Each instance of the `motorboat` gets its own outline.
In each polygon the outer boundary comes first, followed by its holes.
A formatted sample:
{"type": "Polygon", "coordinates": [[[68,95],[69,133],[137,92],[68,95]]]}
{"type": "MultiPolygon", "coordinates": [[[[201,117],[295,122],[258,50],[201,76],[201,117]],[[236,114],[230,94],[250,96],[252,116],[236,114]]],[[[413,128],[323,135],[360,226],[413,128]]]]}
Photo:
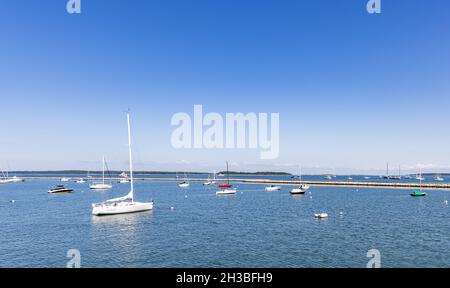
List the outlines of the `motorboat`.
{"type": "Polygon", "coordinates": [[[305,194],[305,192],[311,187],[308,185],[304,185],[302,184],[295,188],[291,189],[290,194],[296,195],[301,194],[305,194]]]}
{"type": "Polygon", "coordinates": [[[272,185],[264,188],[266,189],[264,190],[269,191],[280,191],[281,189],[281,187],[280,186],[276,186],[272,185]]]}
{"type": "Polygon", "coordinates": [[[57,193],[66,193],[73,192],[73,189],[69,188],[67,188],[63,185],[58,185],[53,188],[49,190],[48,189],[48,193],[52,194],[57,193]]]}

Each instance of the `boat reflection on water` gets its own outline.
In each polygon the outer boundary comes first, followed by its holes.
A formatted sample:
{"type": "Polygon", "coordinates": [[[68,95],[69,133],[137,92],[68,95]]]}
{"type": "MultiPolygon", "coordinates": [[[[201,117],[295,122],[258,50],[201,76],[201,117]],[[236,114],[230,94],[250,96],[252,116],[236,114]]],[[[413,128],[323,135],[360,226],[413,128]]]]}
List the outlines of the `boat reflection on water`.
{"type": "Polygon", "coordinates": [[[93,214],[92,220],[92,224],[101,226],[99,225],[105,224],[105,227],[110,226],[116,229],[120,225],[137,225],[141,222],[147,221],[151,220],[152,210],[149,210],[136,213],[119,214],[109,215],[101,217],[95,217],[93,214]]]}

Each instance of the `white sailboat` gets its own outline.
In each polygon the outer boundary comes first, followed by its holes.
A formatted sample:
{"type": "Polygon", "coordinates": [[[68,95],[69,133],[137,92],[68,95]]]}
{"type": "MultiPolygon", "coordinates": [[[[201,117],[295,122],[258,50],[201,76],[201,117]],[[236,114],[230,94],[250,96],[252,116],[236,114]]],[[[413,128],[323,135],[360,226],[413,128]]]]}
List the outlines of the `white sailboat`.
{"type": "Polygon", "coordinates": [[[229,176],[228,161],[226,162],[227,170],[227,183],[221,184],[217,186],[220,188],[222,188],[223,189],[218,191],[217,190],[216,195],[231,195],[236,194],[237,190],[229,183],[229,176]]]}
{"type": "Polygon", "coordinates": [[[416,175],[415,179],[420,181],[424,181],[426,179],[422,176],[422,172],[420,172],[420,173],[416,175]]]}
{"type": "MultiPolygon", "coordinates": [[[[301,184],[298,187],[291,189],[290,194],[294,195],[303,194],[311,187],[309,185],[301,184]]],[[[299,181],[302,181],[302,174],[301,167],[299,167],[299,181]]]]}
{"type": "Polygon", "coordinates": [[[103,162],[102,169],[102,182],[100,183],[95,183],[89,186],[91,187],[88,188],[95,190],[105,190],[112,189],[112,184],[105,183],[105,157],[103,157],[103,159],[102,164],[103,162]]]}
{"type": "Polygon", "coordinates": [[[131,136],[130,117],[128,112],[127,114],[128,131],[129,153],[130,177],[130,192],[125,196],[112,199],[106,201],[102,203],[92,204],[92,214],[97,216],[121,214],[148,211],[153,209],[153,202],[134,202],[134,191],[133,170],[132,157],[131,140],[131,136]]]}
{"type": "Polygon", "coordinates": [[[204,186],[208,186],[211,185],[216,184],[216,174],[214,170],[212,181],[209,174],[208,177],[208,181],[203,183],[204,186]]]}
{"type": "Polygon", "coordinates": [[[185,172],[184,175],[184,181],[178,184],[179,187],[182,188],[187,188],[191,185],[190,184],[187,180],[187,177],[185,172]]]}
{"type": "Polygon", "coordinates": [[[437,175],[434,180],[437,181],[441,182],[446,180],[442,177],[443,176],[437,175]]]}

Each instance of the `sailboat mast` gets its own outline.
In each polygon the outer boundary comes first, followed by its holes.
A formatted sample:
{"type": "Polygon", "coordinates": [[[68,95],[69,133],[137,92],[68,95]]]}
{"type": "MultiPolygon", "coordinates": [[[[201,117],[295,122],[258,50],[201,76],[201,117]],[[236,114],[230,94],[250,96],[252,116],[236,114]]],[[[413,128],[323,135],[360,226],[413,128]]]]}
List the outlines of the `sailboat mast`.
{"type": "Polygon", "coordinates": [[[226,161],[227,169],[227,182],[229,185],[229,174],[228,161],[226,161]]]}
{"type": "Polygon", "coordinates": [[[105,183],[105,158],[103,155],[102,164],[102,179],[104,185],[105,183]]]}
{"type": "Polygon", "coordinates": [[[129,156],[130,182],[131,191],[130,191],[132,203],[134,200],[133,191],[134,191],[133,172],[132,158],[131,139],[131,130],[130,121],[130,117],[129,113],[127,113],[128,131],[128,136],[129,152],[129,156]]]}

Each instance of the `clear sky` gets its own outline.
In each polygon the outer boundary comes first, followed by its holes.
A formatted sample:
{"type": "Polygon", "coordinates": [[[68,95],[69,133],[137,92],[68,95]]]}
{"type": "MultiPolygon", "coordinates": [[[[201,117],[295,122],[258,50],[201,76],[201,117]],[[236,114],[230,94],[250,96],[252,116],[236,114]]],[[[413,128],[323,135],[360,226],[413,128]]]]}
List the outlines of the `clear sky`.
{"type": "Polygon", "coordinates": [[[384,171],[386,161],[413,171],[420,166],[449,171],[450,124],[450,0],[382,0],[382,13],[378,15],[367,14],[365,0],[132,0],[82,0],[82,14],[70,16],[65,10],[67,0],[1,0],[0,5],[0,118],[3,127],[0,139],[0,166],[14,170],[31,169],[99,169],[102,155],[106,156],[112,169],[126,169],[127,158],[125,109],[132,109],[136,168],[150,170],[204,170],[223,169],[225,160],[232,162],[235,170],[272,170],[292,172],[297,164],[304,166],[305,173],[330,172],[334,166],[337,173],[384,171]],[[192,113],[194,104],[202,104],[205,112],[280,112],[280,156],[275,160],[260,160],[257,150],[175,150],[170,143],[172,115],[177,112],[192,113]]]}

